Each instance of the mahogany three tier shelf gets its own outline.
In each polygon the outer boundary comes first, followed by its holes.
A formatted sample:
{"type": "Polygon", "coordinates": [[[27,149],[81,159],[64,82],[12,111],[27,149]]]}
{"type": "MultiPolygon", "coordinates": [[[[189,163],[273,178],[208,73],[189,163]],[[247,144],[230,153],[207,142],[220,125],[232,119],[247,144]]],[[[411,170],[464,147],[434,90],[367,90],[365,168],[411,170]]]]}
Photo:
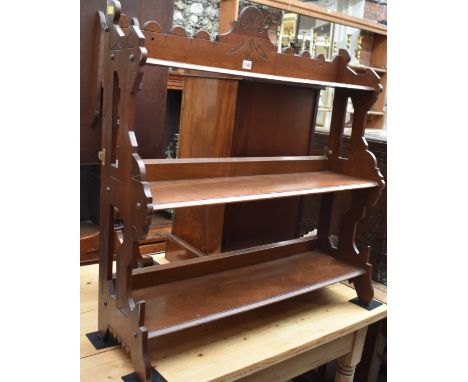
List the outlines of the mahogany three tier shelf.
{"type": "Polygon", "coordinates": [[[140,29],[137,19],[122,24],[120,3],[111,0],[108,4],[105,24],[103,116],[100,222],[99,306],[98,327],[104,341],[114,336],[129,353],[139,381],[151,382],[151,365],[148,349],[150,341],[162,336],[271,304],[345,280],[353,282],[360,300],[367,305],[372,299],[371,266],[368,262],[369,248],[359,251],[355,244],[356,225],[364,216],[366,208],[375,203],[384,185],[373,154],[368,151],[364,135],[366,116],[381,90],[378,76],[370,69],[358,74],[348,67],[349,54],[342,49],[331,63],[320,57],[312,58],[306,53],[299,56],[290,52],[278,53],[268,37],[262,14],[254,7],[245,8],[229,32],[210,42],[207,32],[199,32],[192,39],[178,26],[169,34],[163,34],[156,22],[148,22],[140,29]],[[335,87],[330,139],[327,152],[322,156],[251,157],[172,159],[141,159],[135,137],[135,94],[144,85],[143,74],[146,65],[180,68],[196,72],[206,72],[243,83],[277,83],[290,87],[319,89],[335,87]],[[138,243],[146,237],[153,212],[160,210],[295,197],[310,194],[322,194],[317,235],[231,251],[200,256],[167,264],[138,268],[138,243]],[[329,237],[334,193],[346,191],[352,194],[351,208],[342,216],[338,244],[334,245],[329,237]],[[339,154],[348,99],[352,101],[354,110],[350,153],[345,157],[339,154]],[[123,223],[121,245],[115,248],[114,220],[123,223]],[[116,258],[115,274],[112,266],[116,258]]]}

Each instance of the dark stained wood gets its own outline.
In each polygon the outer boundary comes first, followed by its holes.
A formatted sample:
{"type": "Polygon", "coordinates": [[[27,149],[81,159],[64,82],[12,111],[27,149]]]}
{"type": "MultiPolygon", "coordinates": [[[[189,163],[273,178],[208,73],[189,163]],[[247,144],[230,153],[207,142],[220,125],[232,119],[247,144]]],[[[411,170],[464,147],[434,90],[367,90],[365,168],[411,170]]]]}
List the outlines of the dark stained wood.
{"type": "Polygon", "coordinates": [[[99,179],[100,171],[100,164],[95,164],[91,165],[80,165],[80,221],[84,221],[88,220],[98,225],[99,219],[99,195],[100,177],[99,179]]]}
{"type": "Polygon", "coordinates": [[[230,156],[229,141],[232,137],[232,131],[234,127],[235,104],[231,101],[236,99],[237,95],[238,82],[234,81],[205,78],[187,77],[184,83],[183,101],[181,113],[180,130],[180,158],[197,158],[206,156],[206,147],[211,147],[210,156],[217,157],[230,156]],[[202,140],[198,139],[199,135],[205,138],[202,140]],[[203,100],[199,99],[200,95],[203,95],[203,100]]]}
{"type": "Polygon", "coordinates": [[[270,40],[268,36],[268,27],[265,27],[262,13],[256,7],[245,7],[238,18],[242,21],[233,21],[233,27],[228,33],[218,36],[214,42],[199,38],[189,39],[179,35],[168,35],[158,32],[159,27],[151,26],[152,30],[143,31],[147,38],[148,64],[210,71],[251,77],[261,81],[282,81],[281,77],[287,77],[286,81],[290,83],[298,82],[303,84],[318,81],[316,85],[327,86],[334,86],[359,89],[370,91],[380,91],[379,78],[370,68],[364,73],[358,74],[348,67],[349,55],[345,50],[341,49],[335,59],[331,62],[290,54],[277,54],[277,48],[270,40]],[[249,67],[246,67],[245,60],[250,61],[249,67]]]}
{"type": "MultiPolygon", "coordinates": [[[[368,209],[366,214],[366,218],[359,222],[356,235],[356,242],[359,247],[364,247],[370,245],[372,249],[370,257],[370,261],[373,266],[373,279],[383,284],[387,283],[386,277],[387,238],[386,222],[387,210],[387,202],[386,189],[384,189],[377,203],[368,209]]],[[[368,138],[369,149],[375,156],[377,160],[379,168],[386,181],[387,155],[387,145],[386,141],[372,139],[368,138]]],[[[350,203],[350,196],[345,193],[335,195],[336,204],[336,215],[332,222],[331,233],[335,235],[339,235],[339,220],[335,218],[340,216],[349,209],[350,203]]],[[[323,152],[330,138],[329,134],[316,132],[314,136],[314,152],[323,152]]],[[[350,145],[350,136],[344,136],[342,142],[342,154],[345,158],[349,155],[350,145]]],[[[305,232],[317,223],[312,217],[308,217],[308,221],[303,223],[303,228],[305,232]]]]}
{"type": "MultiPolygon", "coordinates": [[[[136,269],[133,272],[134,289],[138,289],[161,284],[205,275],[224,271],[256,264],[263,262],[294,255],[317,248],[317,241],[315,237],[307,237],[259,246],[233,251],[209,255],[198,253],[195,254],[196,258],[188,258],[181,261],[149,267],[136,269]]],[[[188,244],[178,240],[182,246],[189,248],[188,244]]]]}
{"type": "MultiPolygon", "coordinates": [[[[139,245],[138,250],[141,255],[145,255],[165,251],[166,236],[171,232],[171,220],[163,217],[157,214],[153,214],[151,224],[147,235],[145,239],[139,241],[139,245]]],[[[100,235],[99,226],[90,221],[80,221],[80,265],[86,265],[98,263],[99,259],[99,249],[100,235]]],[[[114,230],[114,248],[117,250],[120,246],[120,235],[119,230],[114,230]]],[[[142,262],[143,258],[138,261],[142,262]]]]}
{"type": "MultiPolygon", "coordinates": [[[[106,153],[101,170],[101,204],[98,328],[104,341],[114,335],[131,355],[138,381],[151,382],[151,368],[148,349],[149,339],[254,309],[318,289],[339,281],[353,281],[358,297],[366,304],[372,299],[371,266],[368,262],[370,249],[357,249],[355,240],[357,223],[363,218],[367,208],[377,200],[384,184],[374,156],[367,149],[367,144],[363,136],[367,114],[380,91],[378,77],[371,71],[358,76],[346,67],[350,57],[342,52],[334,63],[306,58],[311,78],[333,78],[352,87],[340,86],[344,99],[351,98],[355,109],[350,151],[346,158],[330,156],[325,170],[304,172],[302,161],[297,161],[302,173],[290,168],[274,174],[183,179],[180,174],[170,180],[148,181],[145,163],[140,157],[135,133],[136,93],[140,87],[149,46],[157,40],[162,57],[167,53],[156,23],[145,24],[146,40],[136,19],[129,20],[124,28],[119,26],[120,4],[114,0],[108,8],[103,63],[104,82],[102,144],[106,153]],[[138,245],[148,234],[154,209],[261,200],[268,203],[266,199],[318,193],[331,193],[348,190],[352,197],[349,211],[342,216],[338,245],[323,248],[323,242],[329,231],[329,219],[322,218],[318,238],[308,238],[212,255],[197,254],[197,258],[185,260],[175,264],[153,266],[141,271],[135,270],[140,258],[138,245]],[[113,239],[115,218],[122,222],[121,243],[117,249],[113,239]],[[116,273],[112,275],[112,262],[114,253],[117,257],[116,273]]],[[[219,42],[239,44],[228,54],[234,54],[247,44],[246,54],[261,54],[266,46],[262,14],[251,8],[245,8],[232,36],[219,36],[219,42]]],[[[162,38],[173,43],[171,47],[179,55],[190,57],[191,49],[200,48],[200,42],[210,44],[207,51],[200,50],[194,58],[205,55],[220,67],[232,65],[232,57],[220,62],[215,60],[226,53],[226,47],[210,43],[203,34],[192,40],[180,30],[174,30],[172,34],[162,38]]],[[[264,130],[265,134],[250,133],[239,130],[249,151],[257,149],[250,140],[267,140],[269,134],[288,143],[287,135],[276,135],[276,129],[295,130],[294,122],[287,122],[278,114],[281,124],[263,126],[248,115],[255,110],[236,105],[236,123],[264,130]]],[[[300,156],[309,154],[310,142],[303,144],[302,136],[310,137],[313,131],[314,109],[305,120],[313,120],[301,130],[303,134],[296,144],[307,150],[300,156]]],[[[269,62],[275,72],[291,71],[282,66],[294,63],[277,55],[269,62]]],[[[233,160],[225,169],[240,166],[252,170],[252,163],[233,160]]],[[[287,155],[280,153],[243,153],[244,143],[238,156],[287,155]]],[[[313,108],[317,106],[317,94],[307,97],[313,108]]],[[[272,139],[271,147],[273,151],[285,148],[272,139]]],[[[201,162],[202,170],[193,170],[199,177],[206,169],[206,163],[201,162]]],[[[259,105],[259,116],[263,117],[269,110],[259,105]]],[[[239,230],[238,237],[257,235],[239,230]]],[[[268,169],[264,161],[255,171],[268,169]]],[[[297,61],[298,72],[304,71],[304,66],[297,61]]],[[[180,247],[188,246],[176,238],[180,247]]],[[[236,104],[248,101],[235,98],[236,104]]],[[[315,90],[296,88],[302,91],[316,92],[315,90]]],[[[325,205],[323,215],[331,209],[325,205]]],[[[341,141],[336,152],[341,152],[341,141]]],[[[336,121],[338,132],[342,127],[336,121]]]]}
{"type": "MultiPolygon", "coordinates": [[[[172,231],[176,236],[190,244],[193,247],[204,253],[219,253],[222,249],[221,245],[222,241],[222,230],[224,219],[224,214],[225,206],[221,204],[216,205],[205,205],[201,207],[197,206],[186,208],[178,208],[175,212],[172,231]]],[[[190,256],[190,252],[184,250],[182,256],[179,245],[174,247],[171,242],[166,249],[166,258],[170,261],[176,261],[182,257],[190,256]],[[178,251],[175,253],[172,251],[178,251]]]]}
{"type": "MultiPolygon", "coordinates": [[[[104,35],[97,12],[106,9],[106,0],[80,0],[80,149],[81,197],[81,213],[80,220],[89,220],[99,225],[99,171],[93,170],[93,176],[89,175],[90,167],[101,167],[98,158],[98,153],[102,146],[101,140],[102,106],[102,92],[104,52],[104,35]]],[[[166,96],[167,68],[147,67],[146,71],[145,84],[137,97],[135,134],[140,143],[139,152],[143,157],[160,158],[164,156],[164,119],[166,96]]],[[[135,0],[128,3],[125,11],[128,18],[136,16],[143,22],[150,19],[156,20],[165,32],[169,31],[172,26],[173,12],[174,7],[172,0],[135,0]]],[[[88,248],[88,238],[79,244],[83,247],[80,258],[80,264],[91,263],[98,261],[97,252],[88,248]]],[[[158,248],[146,246],[143,253],[158,248]]],[[[93,249],[96,244],[92,243],[93,249]]]]}
{"type": "Polygon", "coordinates": [[[311,127],[316,123],[313,119],[317,94],[316,90],[289,87],[280,85],[249,83],[242,83],[239,90],[236,120],[236,129],[234,133],[232,156],[283,156],[287,155],[296,156],[307,155],[312,134],[311,127]]]}
{"type": "Polygon", "coordinates": [[[230,30],[232,26],[232,22],[236,20],[238,16],[239,8],[239,0],[224,0],[220,2],[219,17],[219,33],[226,33],[230,30]]]}
{"type": "MultiPolygon", "coordinates": [[[[164,144],[164,122],[166,103],[168,72],[168,68],[146,66],[144,69],[145,75],[141,91],[137,92],[136,105],[136,115],[135,134],[139,144],[139,153],[142,158],[163,158],[165,149],[164,144]]],[[[171,31],[174,7],[172,0],[134,0],[136,1],[125,2],[125,13],[129,21],[132,17],[136,17],[142,25],[146,22],[152,20],[157,21],[162,31],[167,32],[171,31]]]]}
{"type": "Polygon", "coordinates": [[[80,263],[96,262],[98,258],[99,254],[99,227],[90,221],[81,221],[80,224],[80,263]]]}
{"type": "Polygon", "coordinates": [[[317,172],[248,176],[212,178],[150,182],[150,188],[154,199],[153,206],[154,210],[215,204],[233,203],[237,202],[270,199],[303,195],[376,187],[378,182],[344,175],[328,171],[317,172]]]}
{"type": "MultiPolygon", "coordinates": [[[[235,116],[235,101],[237,97],[238,82],[229,80],[192,77],[184,77],[183,105],[181,110],[180,133],[180,148],[179,157],[183,158],[218,157],[227,157],[231,155],[232,136],[235,116]]],[[[173,227],[173,233],[196,248],[205,253],[221,252],[222,230],[224,215],[224,206],[218,206],[198,207],[186,209],[178,209],[175,213],[173,227]],[[191,221],[194,224],[186,224],[191,221]]],[[[171,242],[166,252],[166,256],[171,262],[180,258],[180,250],[174,255],[172,249],[177,250],[171,242]]]]}
{"type": "MultiPolygon", "coordinates": [[[[80,7],[80,158],[80,163],[98,163],[98,152],[101,147],[100,91],[102,78],[98,78],[99,74],[98,58],[100,50],[99,41],[101,30],[98,16],[98,12],[106,8],[106,0],[80,0],[80,7]]],[[[140,150],[144,157],[163,157],[163,122],[165,106],[167,75],[167,68],[146,67],[145,85],[138,96],[137,105],[137,127],[135,131],[140,143],[140,150]]],[[[172,28],[173,8],[173,2],[169,0],[136,0],[126,3],[125,12],[128,18],[136,17],[142,22],[153,20],[157,21],[163,31],[167,32],[172,28]]]]}
{"type": "MultiPolygon", "coordinates": [[[[371,86],[367,86],[348,84],[344,83],[342,79],[338,80],[340,82],[334,82],[323,80],[316,80],[304,78],[282,76],[267,74],[260,74],[252,72],[248,72],[239,70],[223,69],[210,66],[199,65],[183,63],[158,59],[153,59],[149,58],[147,64],[158,67],[167,67],[180,69],[197,72],[205,72],[217,77],[226,79],[251,81],[267,83],[280,83],[286,86],[293,86],[306,88],[319,89],[325,87],[332,87],[349,89],[362,90],[372,92],[376,90],[371,86]]],[[[294,50],[288,47],[283,54],[294,56],[294,50]]],[[[310,59],[308,52],[304,52],[300,57],[310,59]]],[[[323,58],[318,61],[324,61],[323,58]]],[[[359,74],[354,71],[353,74],[359,74]]]]}
{"type": "Polygon", "coordinates": [[[175,159],[170,161],[154,159],[144,160],[147,172],[148,181],[156,181],[207,178],[260,175],[319,171],[328,170],[328,158],[323,156],[291,156],[289,157],[247,157],[225,158],[191,158],[175,159]]]}
{"type": "Polygon", "coordinates": [[[317,251],[310,251],[283,258],[221,272],[141,289],[134,290],[133,294],[137,300],[145,300],[147,317],[146,326],[149,332],[149,338],[152,338],[250,310],[287,299],[362,274],[362,269],[348,264],[317,251]]]}
{"type": "MultiPolygon", "coordinates": [[[[232,154],[234,156],[301,156],[309,154],[309,147],[315,124],[315,111],[318,98],[318,91],[310,89],[294,88],[276,84],[250,83],[245,82],[240,85],[232,154]]],[[[262,201],[239,205],[227,205],[223,236],[223,250],[231,250],[248,246],[275,242],[298,237],[298,223],[300,219],[301,197],[266,202],[262,201]]]]}
{"type": "Polygon", "coordinates": [[[188,242],[173,234],[169,234],[167,238],[167,242],[166,259],[168,259],[168,254],[170,254],[170,261],[179,261],[187,259],[198,258],[207,254],[203,252],[200,249],[196,248],[188,242]]]}
{"type": "Polygon", "coordinates": [[[82,0],[80,3],[80,164],[98,163],[98,159],[97,154],[100,149],[101,134],[99,108],[101,84],[98,75],[98,58],[100,50],[99,42],[100,32],[100,25],[97,11],[105,8],[106,0],[82,0]]]}
{"type": "Polygon", "coordinates": [[[184,85],[183,80],[183,70],[179,70],[173,69],[175,70],[169,70],[167,88],[171,90],[183,90],[184,85]]]}
{"type": "Polygon", "coordinates": [[[144,38],[135,19],[131,23],[126,34],[119,25],[121,7],[119,1],[111,1],[107,7],[104,55],[104,75],[102,145],[106,153],[101,170],[100,215],[100,234],[99,289],[98,312],[98,329],[103,340],[107,339],[112,335],[116,336],[131,355],[137,376],[140,381],[150,381],[151,367],[148,357],[148,335],[144,327],[145,303],[140,301],[134,302],[131,297],[132,283],[132,269],[136,267],[140,256],[138,250],[138,241],[145,238],[151,222],[152,210],[151,206],[152,198],[145,180],[144,165],[139,155],[134,131],[135,123],[136,92],[139,88],[146,58],[146,51],[144,47],[144,38]],[[116,251],[113,242],[115,208],[119,209],[119,215],[123,222],[122,244],[116,251]],[[114,253],[118,255],[117,266],[118,281],[112,286],[112,267],[114,253]],[[118,166],[114,160],[118,142],[118,166]],[[116,119],[117,111],[119,115],[119,124],[116,119]]]}

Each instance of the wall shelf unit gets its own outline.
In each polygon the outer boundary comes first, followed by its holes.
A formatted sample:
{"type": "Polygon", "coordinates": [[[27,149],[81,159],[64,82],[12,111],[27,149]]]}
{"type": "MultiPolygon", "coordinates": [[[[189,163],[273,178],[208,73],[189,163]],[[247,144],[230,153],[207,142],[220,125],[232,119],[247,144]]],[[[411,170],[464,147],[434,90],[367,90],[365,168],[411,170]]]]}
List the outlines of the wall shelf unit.
{"type": "Polygon", "coordinates": [[[384,185],[374,157],[368,150],[364,135],[366,116],[382,89],[377,74],[369,68],[360,74],[348,67],[350,55],[343,49],[333,61],[279,53],[269,39],[261,12],[254,7],[245,8],[230,31],[211,42],[205,32],[190,38],[178,27],[169,34],[162,33],[157,23],[148,21],[141,29],[137,20],[133,18],[125,30],[120,26],[121,8],[118,1],[108,3],[105,32],[102,148],[106,153],[101,170],[100,231],[100,260],[98,326],[103,341],[114,335],[130,355],[139,381],[151,381],[151,366],[148,354],[148,341],[162,336],[287,299],[345,280],[353,281],[359,299],[367,305],[372,299],[371,266],[368,262],[369,248],[358,251],[355,245],[355,228],[367,209],[377,200],[384,185]],[[146,64],[155,64],[175,67],[197,65],[196,70],[229,77],[231,86],[247,83],[249,90],[264,86],[265,82],[277,84],[299,94],[313,86],[314,97],[325,86],[333,86],[335,91],[331,136],[327,156],[256,156],[229,158],[161,159],[140,159],[135,133],[135,96],[141,85],[146,64]],[[258,199],[274,204],[277,199],[286,200],[306,194],[322,194],[318,235],[208,254],[199,251],[191,258],[168,264],[137,268],[140,242],[147,237],[154,210],[214,205],[240,205],[258,199]],[[351,209],[342,217],[338,246],[332,244],[329,233],[333,194],[349,191],[352,196],[351,209]],[[349,154],[346,158],[339,155],[348,99],[352,100],[355,112],[349,154]],[[120,245],[116,245],[113,236],[116,215],[123,226],[120,245]],[[112,267],[114,256],[117,260],[115,274],[112,267]]]}

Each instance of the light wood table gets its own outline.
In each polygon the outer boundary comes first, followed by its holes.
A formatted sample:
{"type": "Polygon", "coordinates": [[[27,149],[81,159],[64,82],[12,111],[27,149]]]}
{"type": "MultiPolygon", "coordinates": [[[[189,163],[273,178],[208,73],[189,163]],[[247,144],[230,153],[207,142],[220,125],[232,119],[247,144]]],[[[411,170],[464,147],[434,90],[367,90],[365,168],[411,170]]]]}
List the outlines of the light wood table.
{"type": "MultiPolygon", "coordinates": [[[[387,310],[386,303],[369,311],[348,301],[356,296],[354,289],[339,283],[318,291],[256,311],[250,312],[161,338],[150,342],[152,365],[168,382],[207,381],[245,381],[268,382],[285,381],[337,358],[339,362],[335,382],[353,381],[355,367],[360,359],[368,325],[386,317],[387,310]]],[[[81,327],[80,340],[81,382],[121,381],[121,377],[133,372],[130,357],[117,346],[96,350],[84,334],[97,330],[98,265],[81,266],[81,327]]]]}

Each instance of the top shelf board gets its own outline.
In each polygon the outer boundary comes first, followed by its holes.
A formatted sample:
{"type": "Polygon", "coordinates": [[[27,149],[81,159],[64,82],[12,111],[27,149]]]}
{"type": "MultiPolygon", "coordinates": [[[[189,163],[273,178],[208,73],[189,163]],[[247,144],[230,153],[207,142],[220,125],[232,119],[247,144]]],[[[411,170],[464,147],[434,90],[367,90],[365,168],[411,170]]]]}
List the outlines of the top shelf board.
{"type": "Polygon", "coordinates": [[[302,78],[298,78],[265,74],[252,72],[215,67],[178,62],[152,58],[148,58],[145,64],[156,66],[169,67],[188,70],[194,70],[205,73],[211,73],[222,74],[238,80],[247,80],[261,82],[272,82],[281,83],[287,85],[294,85],[304,87],[322,88],[327,87],[341,88],[368,91],[375,91],[373,87],[342,83],[334,82],[313,80],[302,78]]]}
{"type": "Polygon", "coordinates": [[[242,176],[158,181],[149,182],[153,199],[153,210],[159,210],[186,207],[251,201],[332,192],[375,187],[379,184],[371,180],[363,179],[329,171],[312,172],[242,176]]]}
{"type": "Polygon", "coordinates": [[[212,76],[223,76],[235,80],[244,80],[260,82],[270,82],[292,86],[320,88],[331,87],[370,92],[381,92],[380,77],[371,70],[363,69],[356,72],[348,65],[351,59],[348,51],[340,49],[332,61],[327,61],[322,54],[313,59],[307,51],[297,56],[292,49],[279,53],[276,45],[271,42],[262,12],[254,7],[245,7],[237,19],[231,23],[231,28],[227,33],[218,35],[213,42],[206,32],[200,31],[190,38],[182,27],[175,27],[169,34],[163,33],[160,26],[154,21],[146,22],[142,31],[145,38],[145,47],[147,51],[146,64],[190,71],[198,71],[197,75],[212,76]]]}

